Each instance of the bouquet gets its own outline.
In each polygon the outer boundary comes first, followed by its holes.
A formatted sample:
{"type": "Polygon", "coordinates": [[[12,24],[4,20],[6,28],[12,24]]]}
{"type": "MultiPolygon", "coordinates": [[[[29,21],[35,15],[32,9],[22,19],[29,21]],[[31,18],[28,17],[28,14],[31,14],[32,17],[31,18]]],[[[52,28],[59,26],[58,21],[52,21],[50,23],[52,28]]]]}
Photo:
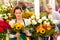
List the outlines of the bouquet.
{"type": "Polygon", "coordinates": [[[13,8],[10,8],[4,5],[0,5],[0,14],[10,13],[10,10],[13,8]]]}
{"type": "Polygon", "coordinates": [[[38,20],[42,22],[39,23],[41,24],[36,27],[36,32],[43,36],[49,36],[53,34],[54,34],[55,30],[55,24],[54,23],[51,19],[47,18],[46,20],[46,17],[42,17],[42,18],[38,20]]]}
{"type": "Polygon", "coordinates": [[[20,32],[25,26],[22,24],[16,23],[11,26],[12,30],[12,31],[16,32],[20,32]]]}
{"type": "Polygon", "coordinates": [[[11,20],[12,18],[11,12],[9,12],[13,9],[4,5],[0,5],[0,15],[3,19],[7,20],[11,20]]]}
{"type": "Polygon", "coordinates": [[[0,20],[0,40],[4,39],[3,40],[6,38],[7,29],[11,29],[11,28],[7,21],[3,20],[0,20]]]}
{"type": "Polygon", "coordinates": [[[29,12],[25,11],[27,12],[23,12],[22,17],[25,18],[29,18],[33,15],[35,15],[34,12],[29,12]]]}
{"type": "MultiPolygon", "coordinates": [[[[22,32],[22,31],[25,26],[22,24],[16,23],[11,26],[12,30],[12,32],[10,33],[14,34],[22,32]]],[[[20,36],[19,38],[18,36],[17,40],[21,40],[20,36]]]]}
{"type": "MultiPolygon", "coordinates": [[[[39,36],[46,37],[44,36],[49,36],[55,33],[55,23],[57,23],[57,21],[55,21],[55,22],[51,20],[52,19],[45,17],[47,16],[40,17],[42,18],[37,19],[33,16],[30,18],[29,18],[27,22],[28,22],[27,29],[32,33],[32,37],[35,38],[39,36]]],[[[36,38],[36,40],[37,40],[37,39],[36,38]]]]}

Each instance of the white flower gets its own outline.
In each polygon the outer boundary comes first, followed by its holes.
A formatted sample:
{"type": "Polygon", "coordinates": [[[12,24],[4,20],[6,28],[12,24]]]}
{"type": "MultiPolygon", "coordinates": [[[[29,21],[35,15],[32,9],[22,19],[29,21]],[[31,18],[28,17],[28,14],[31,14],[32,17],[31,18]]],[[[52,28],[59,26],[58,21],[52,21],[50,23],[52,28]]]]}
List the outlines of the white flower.
{"type": "Polygon", "coordinates": [[[31,23],[31,20],[29,18],[27,21],[28,25],[32,24],[31,23]]]}
{"type": "Polygon", "coordinates": [[[50,22],[47,22],[48,25],[50,25],[50,22]]]}
{"type": "Polygon", "coordinates": [[[48,19],[45,20],[48,21],[48,19]]]}
{"type": "Polygon", "coordinates": [[[3,16],[6,16],[6,14],[3,14],[3,16]]]}
{"type": "Polygon", "coordinates": [[[8,16],[5,14],[3,14],[3,19],[8,19],[8,16]]]}
{"type": "Polygon", "coordinates": [[[52,15],[48,15],[48,19],[52,19],[52,15]]]}
{"type": "Polygon", "coordinates": [[[31,16],[31,19],[34,19],[35,17],[36,16],[31,16]]]}
{"type": "Polygon", "coordinates": [[[53,20],[51,21],[55,24],[58,24],[58,20],[53,20]]]}
{"type": "Polygon", "coordinates": [[[8,19],[8,16],[6,16],[2,18],[7,19],[8,19]]]}
{"type": "Polygon", "coordinates": [[[2,5],[2,8],[8,8],[4,5],[2,5]]]}
{"type": "Polygon", "coordinates": [[[47,24],[47,21],[42,22],[45,24],[47,24]]]}
{"type": "Polygon", "coordinates": [[[39,19],[41,17],[37,16],[36,19],[39,19]]]}
{"type": "Polygon", "coordinates": [[[34,25],[38,23],[34,20],[32,20],[32,24],[34,25]]]}
{"type": "Polygon", "coordinates": [[[0,18],[1,17],[4,15],[0,14],[0,18]]]}
{"type": "Polygon", "coordinates": [[[31,24],[31,19],[25,19],[26,26],[31,24]]]}
{"type": "Polygon", "coordinates": [[[42,20],[46,20],[47,19],[45,15],[44,17],[43,15],[42,20]]]}
{"type": "Polygon", "coordinates": [[[41,23],[42,21],[42,19],[38,19],[38,23],[41,23]]]}
{"type": "Polygon", "coordinates": [[[50,22],[44,21],[44,24],[50,25],[50,22]]]}
{"type": "Polygon", "coordinates": [[[29,11],[26,7],[26,11],[29,12],[29,11]]]}
{"type": "Polygon", "coordinates": [[[12,14],[8,13],[9,16],[12,14]]]}

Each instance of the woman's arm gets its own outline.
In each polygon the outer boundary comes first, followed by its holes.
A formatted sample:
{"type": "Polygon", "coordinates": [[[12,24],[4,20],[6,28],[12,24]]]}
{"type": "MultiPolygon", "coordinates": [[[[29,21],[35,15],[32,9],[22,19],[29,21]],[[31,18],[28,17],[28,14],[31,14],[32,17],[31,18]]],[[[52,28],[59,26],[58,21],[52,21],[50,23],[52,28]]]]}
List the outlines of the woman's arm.
{"type": "Polygon", "coordinates": [[[15,35],[11,34],[10,33],[10,38],[16,38],[20,37],[20,33],[16,33],[15,35]]]}

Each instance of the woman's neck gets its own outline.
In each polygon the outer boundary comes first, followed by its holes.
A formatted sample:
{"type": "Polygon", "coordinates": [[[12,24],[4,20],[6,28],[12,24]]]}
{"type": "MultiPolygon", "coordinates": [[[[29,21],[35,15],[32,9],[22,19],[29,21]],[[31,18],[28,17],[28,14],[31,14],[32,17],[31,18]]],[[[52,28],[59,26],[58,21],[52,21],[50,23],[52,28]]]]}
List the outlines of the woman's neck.
{"type": "Polygon", "coordinates": [[[21,17],[20,19],[16,19],[17,21],[17,23],[22,23],[23,21],[23,19],[21,17]]]}

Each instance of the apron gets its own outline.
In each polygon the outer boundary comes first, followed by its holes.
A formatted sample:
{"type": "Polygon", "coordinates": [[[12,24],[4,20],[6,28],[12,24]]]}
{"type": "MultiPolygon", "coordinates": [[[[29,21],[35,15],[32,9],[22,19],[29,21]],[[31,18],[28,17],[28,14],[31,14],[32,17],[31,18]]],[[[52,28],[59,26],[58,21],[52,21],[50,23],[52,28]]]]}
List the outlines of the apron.
{"type": "MultiPolygon", "coordinates": [[[[22,39],[23,40],[28,40],[26,38],[26,34],[22,32],[20,32],[20,36],[22,39]]],[[[17,40],[17,38],[10,38],[10,40],[17,40]]],[[[23,18],[23,22],[25,26],[25,22],[23,18]]],[[[18,20],[15,20],[15,24],[17,21],[18,20]]]]}

